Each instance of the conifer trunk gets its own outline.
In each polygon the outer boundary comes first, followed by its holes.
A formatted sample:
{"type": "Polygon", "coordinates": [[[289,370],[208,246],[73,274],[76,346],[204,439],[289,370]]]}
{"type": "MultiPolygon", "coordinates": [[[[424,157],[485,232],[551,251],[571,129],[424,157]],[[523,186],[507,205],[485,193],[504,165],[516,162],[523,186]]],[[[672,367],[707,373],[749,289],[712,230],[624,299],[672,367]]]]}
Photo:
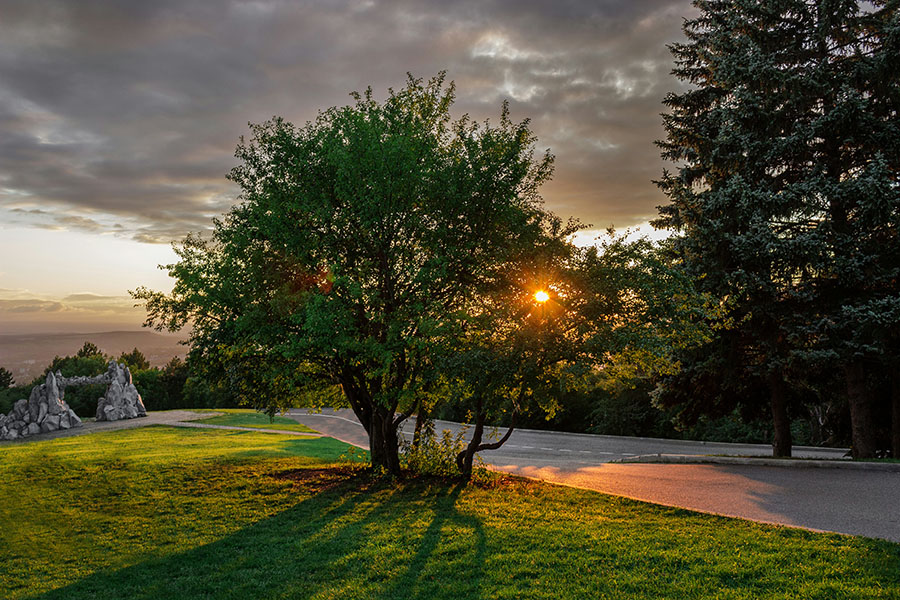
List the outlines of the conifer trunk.
{"type": "Polygon", "coordinates": [[[851,420],[852,444],[852,455],[854,459],[867,458],[874,458],[876,449],[875,440],[875,430],[871,402],[866,390],[865,367],[861,358],[853,358],[845,368],[845,375],[851,420]]]}
{"type": "Polygon", "coordinates": [[[900,458],[900,375],[895,368],[891,375],[892,383],[892,388],[891,392],[892,398],[892,444],[891,449],[893,458],[900,458]]]}
{"type": "Polygon", "coordinates": [[[773,457],[790,457],[792,453],[791,423],[788,414],[787,407],[786,388],[782,373],[774,370],[770,375],[770,397],[773,425],[773,457]]]}

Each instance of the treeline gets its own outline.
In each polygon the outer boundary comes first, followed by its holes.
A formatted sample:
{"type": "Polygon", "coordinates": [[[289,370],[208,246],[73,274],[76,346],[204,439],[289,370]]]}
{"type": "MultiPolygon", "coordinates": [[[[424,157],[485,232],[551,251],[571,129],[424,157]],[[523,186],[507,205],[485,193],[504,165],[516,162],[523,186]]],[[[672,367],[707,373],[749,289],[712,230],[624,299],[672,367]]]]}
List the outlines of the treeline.
{"type": "MultiPolygon", "coordinates": [[[[237,402],[226,386],[209,383],[204,377],[192,374],[190,364],[176,356],[161,368],[152,366],[141,351],[135,347],[131,352],[124,352],[117,357],[105,354],[94,343],[87,341],[75,355],[62,357],[56,356],[40,375],[27,384],[16,385],[12,375],[8,370],[0,368],[0,413],[8,413],[17,400],[29,397],[33,387],[44,382],[48,373],[60,371],[65,377],[98,375],[104,373],[110,360],[126,364],[147,410],[151,411],[184,408],[211,408],[236,406],[237,402]]],[[[105,384],[66,388],[64,399],[81,418],[95,417],[98,399],[107,391],[105,384]]]]}
{"type": "MultiPolygon", "coordinates": [[[[663,407],[656,399],[662,387],[662,378],[650,376],[632,379],[601,375],[601,381],[581,390],[559,390],[558,407],[551,416],[541,413],[525,414],[518,417],[518,427],[581,433],[722,442],[770,444],[773,437],[773,425],[767,413],[767,399],[764,394],[755,398],[745,397],[731,403],[723,401],[718,410],[711,402],[707,411],[685,411],[686,405],[663,407]]],[[[791,406],[791,428],[793,444],[807,446],[847,447],[851,445],[850,414],[846,396],[834,391],[834,382],[824,381],[819,392],[830,399],[824,407],[812,390],[807,390],[806,403],[797,402],[791,406]]],[[[468,416],[466,408],[458,403],[444,402],[437,407],[434,418],[464,422],[468,416]]],[[[508,415],[495,420],[491,425],[508,426],[510,422],[508,415]]],[[[886,440],[890,419],[882,420],[882,440],[886,440]]]]}

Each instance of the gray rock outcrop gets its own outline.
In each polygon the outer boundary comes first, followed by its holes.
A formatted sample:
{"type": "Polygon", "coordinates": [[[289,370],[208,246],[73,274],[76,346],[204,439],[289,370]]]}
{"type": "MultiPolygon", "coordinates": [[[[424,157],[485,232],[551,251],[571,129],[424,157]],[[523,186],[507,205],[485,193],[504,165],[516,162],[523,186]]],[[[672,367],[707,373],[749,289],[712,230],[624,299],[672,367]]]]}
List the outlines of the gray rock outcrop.
{"type": "Polygon", "coordinates": [[[45,382],[33,388],[28,400],[20,399],[8,415],[0,415],[0,440],[12,440],[40,433],[81,426],[81,420],[64,401],[65,388],[69,386],[80,386],[104,383],[108,384],[105,395],[99,399],[96,416],[97,421],[113,421],[146,416],[146,411],[140,395],[133,383],[129,369],[124,365],[110,361],[107,372],[93,377],[78,376],[67,378],[57,372],[48,373],[45,382]]]}
{"type": "Polygon", "coordinates": [[[106,375],[109,382],[109,386],[104,397],[99,399],[96,415],[96,421],[114,421],[146,416],[146,411],[141,397],[133,383],[131,373],[126,366],[111,361],[106,375]]]}
{"type": "Polygon", "coordinates": [[[12,440],[43,432],[47,432],[81,426],[81,420],[64,401],[62,389],[66,386],[60,386],[60,375],[50,372],[44,383],[34,387],[28,400],[22,399],[17,401],[9,415],[0,415],[0,440],[12,440]]]}

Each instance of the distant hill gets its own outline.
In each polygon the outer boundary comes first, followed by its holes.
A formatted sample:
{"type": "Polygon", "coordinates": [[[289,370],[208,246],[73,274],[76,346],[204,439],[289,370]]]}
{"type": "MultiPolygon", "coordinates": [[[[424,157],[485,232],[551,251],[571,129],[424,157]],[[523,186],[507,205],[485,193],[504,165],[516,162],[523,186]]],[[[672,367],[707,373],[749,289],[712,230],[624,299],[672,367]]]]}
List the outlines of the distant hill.
{"type": "Polygon", "coordinates": [[[0,365],[13,373],[17,384],[27,383],[42,372],[55,356],[73,355],[88,341],[93,343],[107,355],[117,356],[136,347],[142,352],[153,366],[162,366],[176,356],[184,358],[188,350],[187,346],[179,344],[180,337],[160,334],[149,331],[114,331],[98,333],[68,333],[50,334],[46,333],[23,335],[0,335],[0,365]]]}

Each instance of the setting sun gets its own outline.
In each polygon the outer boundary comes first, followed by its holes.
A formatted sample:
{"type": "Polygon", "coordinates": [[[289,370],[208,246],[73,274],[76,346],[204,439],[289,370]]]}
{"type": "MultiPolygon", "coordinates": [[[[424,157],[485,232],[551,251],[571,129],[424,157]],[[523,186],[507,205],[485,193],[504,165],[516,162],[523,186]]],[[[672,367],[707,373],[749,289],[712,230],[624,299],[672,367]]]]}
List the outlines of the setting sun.
{"type": "Polygon", "coordinates": [[[549,296],[545,291],[541,290],[538,290],[534,295],[536,301],[540,303],[543,303],[549,300],[549,296]]]}

